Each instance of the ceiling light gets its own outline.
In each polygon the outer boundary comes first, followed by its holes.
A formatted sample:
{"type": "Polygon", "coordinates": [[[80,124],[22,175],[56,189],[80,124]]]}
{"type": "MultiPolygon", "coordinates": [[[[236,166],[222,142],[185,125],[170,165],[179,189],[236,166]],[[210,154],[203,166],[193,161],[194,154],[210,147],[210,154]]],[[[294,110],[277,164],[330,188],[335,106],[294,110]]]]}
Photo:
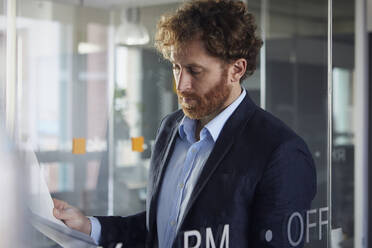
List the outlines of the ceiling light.
{"type": "Polygon", "coordinates": [[[150,39],[148,31],[145,26],[141,25],[139,21],[140,17],[139,8],[129,8],[122,11],[121,21],[122,21],[116,32],[115,43],[118,45],[128,46],[139,45],[144,45],[148,43],[150,39]]]}

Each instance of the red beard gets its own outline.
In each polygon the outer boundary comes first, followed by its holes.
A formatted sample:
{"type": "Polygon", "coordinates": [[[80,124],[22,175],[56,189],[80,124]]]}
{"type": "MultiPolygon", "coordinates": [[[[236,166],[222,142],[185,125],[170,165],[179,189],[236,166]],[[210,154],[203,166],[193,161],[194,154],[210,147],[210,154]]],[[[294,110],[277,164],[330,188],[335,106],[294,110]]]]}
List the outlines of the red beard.
{"type": "Polygon", "coordinates": [[[221,79],[216,86],[209,91],[205,94],[201,96],[196,93],[186,92],[182,93],[177,90],[178,100],[182,108],[185,115],[192,119],[201,119],[216,113],[221,110],[224,104],[228,98],[230,94],[231,90],[227,83],[227,72],[224,72],[221,77],[221,79]],[[187,98],[190,103],[185,103],[182,98],[187,98]]]}

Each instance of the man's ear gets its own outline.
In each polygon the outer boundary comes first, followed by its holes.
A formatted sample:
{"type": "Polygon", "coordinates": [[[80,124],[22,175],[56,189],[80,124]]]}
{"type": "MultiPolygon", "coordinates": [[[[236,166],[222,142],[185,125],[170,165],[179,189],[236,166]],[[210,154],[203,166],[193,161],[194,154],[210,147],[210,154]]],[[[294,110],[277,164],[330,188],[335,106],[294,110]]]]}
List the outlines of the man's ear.
{"type": "Polygon", "coordinates": [[[246,59],[242,58],[241,58],[232,63],[230,69],[231,67],[231,82],[240,82],[241,77],[242,78],[246,71],[247,66],[247,62],[246,59]]]}

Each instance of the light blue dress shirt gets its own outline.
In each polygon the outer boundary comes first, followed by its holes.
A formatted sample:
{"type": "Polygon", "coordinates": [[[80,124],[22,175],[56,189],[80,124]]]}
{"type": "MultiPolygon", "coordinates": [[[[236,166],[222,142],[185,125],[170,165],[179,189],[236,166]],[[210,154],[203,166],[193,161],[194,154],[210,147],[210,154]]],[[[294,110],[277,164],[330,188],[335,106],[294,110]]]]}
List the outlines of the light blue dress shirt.
{"type": "MultiPolygon", "coordinates": [[[[202,128],[199,142],[195,138],[196,121],[185,116],[178,128],[179,135],[176,139],[175,147],[166,170],[158,201],[157,224],[159,247],[166,248],[170,248],[174,240],[188,202],[194,187],[203,168],[225,123],[242,101],[247,93],[243,90],[239,97],[219,114],[202,128]]],[[[97,244],[100,238],[101,228],[98,220],[93,217],[89,217],[92,224],[92,229],[91,236],[97,244]]]]}

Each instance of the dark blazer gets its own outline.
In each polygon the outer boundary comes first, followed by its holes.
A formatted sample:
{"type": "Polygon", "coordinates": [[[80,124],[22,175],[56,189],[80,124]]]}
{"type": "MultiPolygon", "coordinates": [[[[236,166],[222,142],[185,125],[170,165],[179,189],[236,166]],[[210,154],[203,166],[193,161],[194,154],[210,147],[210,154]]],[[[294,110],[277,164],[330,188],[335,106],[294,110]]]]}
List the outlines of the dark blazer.
{"type": "MultiPolygon", "coordinates": [[[[316,172],[312,157],[304,141],[282,122],[254,104],[247,94],[244,99],[225,124],[206,163],[196,184],[187,207],[176,238],[173,247],[207,247],[206,243],[220,247],[220,242],[224,243],[223,247],[241,248],[260,248],[269,247],[282,248],[303,246],[306,230],[306,214],[316,193],[316,172]]],[[[179,110],[165,117],[158,131],[152,155],[149,177],[147,207],[146,211],[133,216],[123,217],[98,217],[102,227],[100,244],[106,247],[118,242],[123,242],[124,247],[157,247],[157,237],[156,222],[157,202],[165,171],[176,140],[178,127],[183,117],[183,112],[179,110]]]]}

